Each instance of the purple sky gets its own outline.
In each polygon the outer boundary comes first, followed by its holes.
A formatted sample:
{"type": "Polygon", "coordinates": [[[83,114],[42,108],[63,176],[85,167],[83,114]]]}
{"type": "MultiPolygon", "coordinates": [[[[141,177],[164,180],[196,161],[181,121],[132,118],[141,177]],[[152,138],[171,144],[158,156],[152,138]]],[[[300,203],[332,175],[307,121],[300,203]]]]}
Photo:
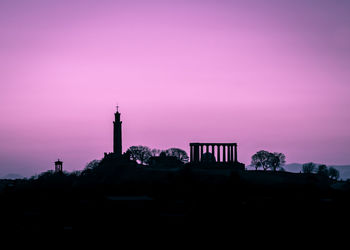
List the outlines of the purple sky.
{"type": "Polygon", "coordinates": [[[162,149],[177,147],[189,150],[188,142],[238,142],[238,159],[249,165],[251,155],[262,149],[286,153],[288,163],[312,161],[329,164],[350,164],[350,111],[350,1],[331,0],[303,1],[189,1],[71,1],[33,1],[1,0],[0,7],[0,176],[9,173],[31,175],[53,168],[53,163],[58,157],[63,160],[65,170],[83,169],[90,160],[102,158],[104,152],[112,152],[112,124],[115,105],[119,104],[122,115],[124,148],[139,144],[162,149]]]}

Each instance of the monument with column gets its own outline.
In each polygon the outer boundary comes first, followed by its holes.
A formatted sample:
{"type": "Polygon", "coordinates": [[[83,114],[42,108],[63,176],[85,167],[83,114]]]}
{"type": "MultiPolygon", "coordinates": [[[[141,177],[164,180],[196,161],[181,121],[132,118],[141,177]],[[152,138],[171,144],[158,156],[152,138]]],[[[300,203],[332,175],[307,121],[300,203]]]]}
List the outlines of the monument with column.
{"type": "Polygon", "coordinates": [[[215,161],[215,163],[210,163],[217,166],[221,165],[222,166],[234,166],[239,168],[244,169],[244,164],[239,162],[237,156],[237,143],[190,143],[190,162],[194,165],[200,165],[205,163],[203,156],[206,155],[211,154],[215,161]]]}
{"type": "Polygon", "coordinates": [[[116,106],[117,109],[115,115],[115,119],[113,122],[113,153],[117,156],[121,156],[122,154],[122,122],[120,118],[121,115],[119,111],[119,106],[116,106]]]}
{"type": "Polygon", "coordinates": [[[113,152],[107,153],[105,151],[104,156],[104,158],[113,159],[119,159],[123,156],[122,149],[122,127],[121,114],[119,111],[119,106],[116,106],[116,112],[114,113],[113,130],[113,152]]]}

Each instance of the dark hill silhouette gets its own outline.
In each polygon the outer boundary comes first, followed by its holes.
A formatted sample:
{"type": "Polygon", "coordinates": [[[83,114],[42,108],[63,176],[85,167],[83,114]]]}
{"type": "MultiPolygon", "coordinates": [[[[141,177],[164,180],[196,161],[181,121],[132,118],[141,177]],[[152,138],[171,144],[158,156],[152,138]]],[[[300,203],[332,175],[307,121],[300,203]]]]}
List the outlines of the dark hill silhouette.
{"type": "Polygon", "coordinates": [[[18,179],[23,179],[24,177],[22,175],[13,173],[8,173],[10,174],[7,174],[1,177],[1,179],[13,179],[11,180],[18,179]]]}
{"type": "MultiPolygon", "coordinates": [[[[106,157],[91,168],[85,169],[81,174],[49,171],[31,179],[14,181],[8,180],[0,193],[1,207],[0,212],[7,215],[2,224],[8,232],[26,231],[61,233],[72,230],[79,233],[92,232],[113,232],[117,226],[126,230],[147,230],[151,225],[161,229],[187,227],[196,230],[232,226],[231,231],[235,228],[243,231],[255,226],[284,228],[308,221],[308,226],[317,225],[320,214],[331,214],[336,212],[338,216],[345,216],[349,210],[349,186],[343,182],[337,182],[315,174],[306,174],[266,171],[247,171],[231,168],[220,169],[216,168],[188,168],[189,164],[170,169],[158,169],[139,164],[124,157],[111,157],[106,157]],[[341,183],[343,188],[333,188],[334,183],[341,183]],[[317,211],[311,213],[306,211],[317,211]]],[[[323,216],[321,225],[336,226],[337,222],[333,216],[323,216]]]]}

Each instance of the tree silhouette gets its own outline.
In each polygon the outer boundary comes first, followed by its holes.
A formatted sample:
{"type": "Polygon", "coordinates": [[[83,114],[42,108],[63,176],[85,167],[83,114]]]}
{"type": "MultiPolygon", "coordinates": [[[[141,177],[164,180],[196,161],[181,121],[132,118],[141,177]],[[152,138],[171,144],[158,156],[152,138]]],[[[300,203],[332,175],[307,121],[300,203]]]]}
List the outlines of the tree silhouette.
{"type": "Polygon", "coordinates": [[[337,180],[339,177],[339,171],[333,167],[329,167],[328,172],[329,177],[332,179],[337,180]]]}
{"type": "Polygon", "coordinates": [[[313,173],[315,171],[316,167],[316,165],[314,163],[310,162],[308,163],[306,163],[302,165],[302,172],[305,173],[313,173]]]}
{"type": "Polygon", "coordinates": [[[322,164],[318,166],[317,174],[324,176],[327,176],[328,178],[328,169],[326,165],[322,164]]]}
{"type": "Polygon", "coordinates": [[[86,164],[85,168],[84,169],[81,174],[83,175],[83,176],[91,173],[94,172],[99,165],[100,163],[100,161],[95,159],[96,160],[93,160],[86,164]]]}
{"type": "Polygon", "coordinates": [[[142,166],[144,163],[148,163],[149,158],[152,156],[152,153],[150,148],[146,146],[139,145],[137,146],[132,146],[128,149],[128,153],[129,153],[132,160],[139,161],[142,166]]]}
{"type": "Polygon", "coordinates": [[[269,168],[270,168],[274,171],[281,168],[285,163],[285,158],[286,158],[284,154],[283,153],[279,153],[275,152],[274,153],[270,153],[269,158],[269,168]]]}
{"type": "Polygon", "coordinates": [[[285,163],[285,154],[276,152],[272,153],[264,150],[260,150],[255,154],[252,157],[251,165],[255,167],[255,171],[256,170],[261,167],[262,167],[264,171],[271,169],[275,171],[279,170],[285,163]]]}
{"type": "Polygon", "coordinates": [[[96,160],[96,159],[91,161],[85,166],[85,170],[92,170],[96,168],[100,164],[100,160],[96,160]]]}
{"type": "Polygon", "coordinates": [[[74,177],[79,177],[82,173],[82,171],[80,170],[76,170],[74,171],[73,171],[69,174],[74,177]]]}
{"type": "Polygon", "coordinates": [[[49,170],[44,172],[43,172],[38,175],[38,179],[46,179],[51,177],[55,175],[55,172],[53,170],[49,170]]]}
{"type": "Polygon", "coordinates": [[[159,149],[154,148],[154,149],[151,150],[151,155],[155,157],[155,156],[159,156],[162,151],[159,149]]]}
{"type": "Polygon", "coordinates": [[[184,150],[177,148],[169,148],[171,149],[167,149],[165,152],[167,156],[174,156],[178,159],[184,163],[187,163],[189,160],[189,158],[187,154],[184,150]]]}
{"type": "Polygon", "coordinates": [[[266,171],[269,167],[270,155],[271,153],[267,151],[263,150],[260,150],[252,156],[252,158],[251,165],[255,167],[255,170],[259,170],[257,169],[261,167],[266,171]]]}

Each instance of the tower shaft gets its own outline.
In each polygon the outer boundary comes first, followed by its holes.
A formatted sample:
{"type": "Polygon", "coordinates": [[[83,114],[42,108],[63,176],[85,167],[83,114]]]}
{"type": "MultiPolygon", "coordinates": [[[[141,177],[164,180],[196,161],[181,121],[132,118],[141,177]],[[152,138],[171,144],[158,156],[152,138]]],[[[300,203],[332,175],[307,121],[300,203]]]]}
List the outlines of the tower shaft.
{"type": "Polygon", "coordinates": [[[115,114],[115,120],[113,123],[114,127],[113,146],[113,151],[116,155],[121,156],[122,154],[122,123],[120,119],[120,113],[117,111],[115,114]]]}

